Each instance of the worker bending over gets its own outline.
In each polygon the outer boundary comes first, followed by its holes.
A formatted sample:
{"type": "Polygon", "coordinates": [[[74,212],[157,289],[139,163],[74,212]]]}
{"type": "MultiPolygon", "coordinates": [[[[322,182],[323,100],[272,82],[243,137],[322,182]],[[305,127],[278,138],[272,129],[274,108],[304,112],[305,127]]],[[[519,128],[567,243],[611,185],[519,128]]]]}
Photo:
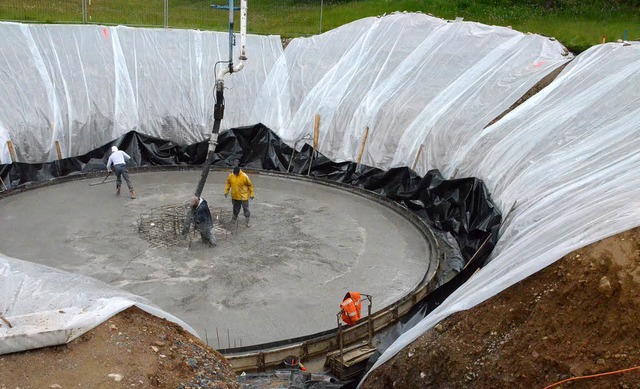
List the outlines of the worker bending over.
{"type": "Polygon", "coordinates": [[[347,292],[340,306],[341,310],[341,316],[342,320],[348,325],[355,325],[357,321],[361,318],[361,297],[360,293],[356,292],[347,292]]]}
{"type": "Polygon", "coordinates": [[[186,238],[186,236],[192,224],[194,225],[194,229],[200,233],[202,242],[212,247],[216,247],[216,239],[214,234],[212,231],[213,223],[208,204],[203,198],[195,196],[191,200],[191,207],[187,213],[187,217],[182,232],[182,236],[186,238]]]}
{"type": "Polygon", "coordinates": [[[120,197],[122,178],[124,178],[129,190],[131,199],[135,199],[136,195],[133,186],[131,182],[126,164],[126,161],[132,159],[129,155],[123,151],[118,149],[115,145],[111,149],[112,153],[109,158],[106,166],[108,171],[111,172],[111,167],[112,165],[115,172],[116,178],[116,195],[120,197]]]}

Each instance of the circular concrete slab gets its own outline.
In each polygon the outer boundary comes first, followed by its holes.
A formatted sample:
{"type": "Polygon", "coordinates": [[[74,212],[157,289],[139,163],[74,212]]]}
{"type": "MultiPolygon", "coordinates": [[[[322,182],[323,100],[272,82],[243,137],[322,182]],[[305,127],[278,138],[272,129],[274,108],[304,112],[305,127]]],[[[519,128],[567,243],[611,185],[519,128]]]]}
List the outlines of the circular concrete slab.
{"type": "Polygon", "coordinates": [[[218,236],[218,246],[212,249],[196,240],[168,246],[151,242],[138,232],[138,222],[141,216],[163,207],[178,206],[190,198],[200,177],[200,171],[157,171],[130,175],[139,197],[133,201],[126,196],[116,197],[113,183],[89,186],[103,179],[78,180],[32,190],[0,200],[0,224],[4,227],[0,239],[0,252],[10,256],[89,276],[147,298],[162,309],[184,320],[215,348],[240,347],[297,337],[335,328],[339,305],[345,293],[352,290],[373,295],[374,311],[394,302],[414,288],[422,279],[430,264],[428,241],[415,226],[396,211],[362,196],[322,184],[269,175],[249,174],[256,189],[256,198],[251,202],[252,228],[245,228],[242,212],[237,226],[229,221],[231,201],[223,196],[224,185],[228,172],[212,171],[203,192],[217,220],[218,236]]]}

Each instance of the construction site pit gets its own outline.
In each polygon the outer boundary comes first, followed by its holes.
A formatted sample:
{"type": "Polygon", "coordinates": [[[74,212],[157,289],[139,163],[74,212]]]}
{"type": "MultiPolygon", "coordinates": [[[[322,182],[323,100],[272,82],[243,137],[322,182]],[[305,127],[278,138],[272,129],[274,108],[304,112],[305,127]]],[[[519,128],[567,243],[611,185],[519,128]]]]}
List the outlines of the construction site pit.
{"type": "Polygon", "coordinates": [[[211,247],[201,242],[198,233],[190,233],[185,241],[179,237],[187,204],[201,175],[199,170],[148,170],[130,174],[138,198],[130,199],[125,189],[120,197],[115,195],[115,183],[102,177],[67,180],[0,198],[0,223],[10,229],[0,236],[2,254],[93,278],[148,299],[155,305],[189,324],[207,344],[216,349],[245,347],[310,335],[336,328],[339,305],[348,290],[372,295],[374,312],[404,297],[424,281],[425,274],[436,266],[430,241],[416,224],[395,208],[362,193],[300,177],[248,171],[255,188],[255,199],[250,202],[251,228],[246,227],[242,211],[236,223],[232,221],[231,200],[223,195],[229,170],[211,170],[202,195],[208,202],[213,216],[217,247],[211,247]]]}

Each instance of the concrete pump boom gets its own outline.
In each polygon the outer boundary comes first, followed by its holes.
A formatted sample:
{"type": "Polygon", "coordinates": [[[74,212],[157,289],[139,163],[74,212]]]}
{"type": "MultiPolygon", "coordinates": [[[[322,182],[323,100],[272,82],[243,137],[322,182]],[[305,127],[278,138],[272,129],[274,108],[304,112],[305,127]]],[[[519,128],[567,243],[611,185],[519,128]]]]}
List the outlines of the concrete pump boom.
{"type": "Polygon", "coordinates": [[[224,76],[242,70],[246,60],[246,32],[247,10],[247,0],[241,0],[240,15],[240,51],[239,62],[235,67],[233,63],[234,29],[234,0],[229,0],[229,56],[228,65],[224,67],[216,74],[215,93],[214,122],[208,148],[206,159],[204,163],[200,180],[196,188],[194,195],[200,197],[207,179],[217,142],[221,121],[223,118],[225,105],[224,104],[224,76]]]}

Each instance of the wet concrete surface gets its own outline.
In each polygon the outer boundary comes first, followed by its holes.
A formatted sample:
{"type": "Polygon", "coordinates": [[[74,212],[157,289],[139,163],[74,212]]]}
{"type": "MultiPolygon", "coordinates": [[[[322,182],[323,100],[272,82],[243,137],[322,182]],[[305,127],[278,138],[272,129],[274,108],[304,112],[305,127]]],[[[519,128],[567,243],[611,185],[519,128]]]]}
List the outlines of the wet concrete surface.
{"type": "Polygon", "coordinates": [[[307,335],[336,327],[336,314],[344,294],[350,290],[373,295],[374,311],[390,304],[406,294],[420,282],[429,266],[429,244],[416,227],[393,209],[356,194],[321,184],[249,172],[257,195],[251,203],[252,227],[246,229],[241,211],[239,223],[230,222],[231,201],[222,195],[228,171],[211,171],[203,193],[215,218],[218,245],[212,249],[200,242],[197,234],[174,244],[162,244],[139,232],[138,223],[142,215],[158,215],[158,209],[178,208],[190,198],[200,177],[200,171],[194,170],[137,173],[130,175],[139,197],[129,200],[127,191],[116,198],[114,183],[90,186],[103,178],[73,181],[31,190],[0,200],[0,252],[10,256],[93,277],[148,299],[162,309],[186,321],[214,348],[246,346],[307,335]]]}

